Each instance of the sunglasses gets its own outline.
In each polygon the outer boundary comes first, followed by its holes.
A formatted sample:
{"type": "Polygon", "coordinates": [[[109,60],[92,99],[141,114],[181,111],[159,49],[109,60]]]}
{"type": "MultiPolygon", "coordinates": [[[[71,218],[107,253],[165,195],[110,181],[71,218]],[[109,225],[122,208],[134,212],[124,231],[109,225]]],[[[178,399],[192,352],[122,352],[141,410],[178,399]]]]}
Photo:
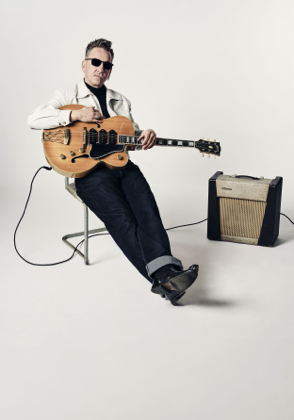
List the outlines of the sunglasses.
{"type": "Polygon", "coordinates": [[[107,61],[103,61],[99,59],[95,58],[87,58],[84,60],[91,60],[91,64],[96,67],[99,67],[103,62],[103,68],[107,70],[111,70],[113,66],[113,64],[112,63],[107,61]]]}

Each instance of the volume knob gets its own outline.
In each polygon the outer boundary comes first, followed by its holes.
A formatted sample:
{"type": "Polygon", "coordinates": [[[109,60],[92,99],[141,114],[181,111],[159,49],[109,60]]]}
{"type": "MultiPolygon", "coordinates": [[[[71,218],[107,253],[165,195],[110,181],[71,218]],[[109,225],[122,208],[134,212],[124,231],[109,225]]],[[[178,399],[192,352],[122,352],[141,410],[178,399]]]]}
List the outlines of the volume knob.
{"type": "Polygon", "coordinates": [[[123,160],[123,156],[119,155],[117,155],[117,159],[119,160],[123,160]]]}

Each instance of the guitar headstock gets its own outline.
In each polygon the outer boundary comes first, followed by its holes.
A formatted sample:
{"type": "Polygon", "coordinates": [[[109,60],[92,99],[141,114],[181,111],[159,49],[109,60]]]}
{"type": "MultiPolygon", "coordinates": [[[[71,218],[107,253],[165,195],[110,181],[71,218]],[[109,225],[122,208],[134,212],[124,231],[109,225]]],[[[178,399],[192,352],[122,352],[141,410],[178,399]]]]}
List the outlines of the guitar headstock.
{"type": "Polygon", "coordinates": [[[212,141],[209,140],[211,139],[200,139],[199,141],[195,142],[195,148],[197,148],[202,154],[202,156],[204,156],[203,153],[208,154],[208,156],[209,158],[211,153],[212,154],[216,156],[220,156],[221,149],[220,144],[219,142],[216,142],[216,140],[212,141]]]}

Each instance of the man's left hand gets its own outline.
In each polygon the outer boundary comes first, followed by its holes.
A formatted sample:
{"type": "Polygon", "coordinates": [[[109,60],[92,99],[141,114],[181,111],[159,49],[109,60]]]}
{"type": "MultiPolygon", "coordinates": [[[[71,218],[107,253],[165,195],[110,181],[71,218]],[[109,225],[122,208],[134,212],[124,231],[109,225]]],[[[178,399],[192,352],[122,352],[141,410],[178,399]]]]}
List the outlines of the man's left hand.
{"type": "Polygon", "coordinates": [[[157,137],[156,138],[156,134],[152,129],[148,129],[144,131],[143,131],[141,135],[138,140],[144,139],[143,143],[142,144],[142,148],[145,150],[152,148],[156,143],[157,137]]]}

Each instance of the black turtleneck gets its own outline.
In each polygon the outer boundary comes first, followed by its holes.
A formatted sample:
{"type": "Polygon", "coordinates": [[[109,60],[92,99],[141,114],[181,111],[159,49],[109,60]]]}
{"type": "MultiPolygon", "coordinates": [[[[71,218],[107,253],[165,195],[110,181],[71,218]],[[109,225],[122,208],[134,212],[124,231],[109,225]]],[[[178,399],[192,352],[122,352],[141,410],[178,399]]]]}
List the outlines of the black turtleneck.
{"type": "Polygon", "coordinates": [[[85,82],[85,83],[87,87],[97,98],[100,104],[103,116],[106,118],[110,118],[110,116],[107,110],[106,101],[106,88],[104,84],[101,88],[95,88],[89,85],[85,82]]]}

